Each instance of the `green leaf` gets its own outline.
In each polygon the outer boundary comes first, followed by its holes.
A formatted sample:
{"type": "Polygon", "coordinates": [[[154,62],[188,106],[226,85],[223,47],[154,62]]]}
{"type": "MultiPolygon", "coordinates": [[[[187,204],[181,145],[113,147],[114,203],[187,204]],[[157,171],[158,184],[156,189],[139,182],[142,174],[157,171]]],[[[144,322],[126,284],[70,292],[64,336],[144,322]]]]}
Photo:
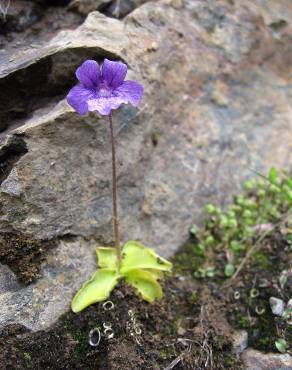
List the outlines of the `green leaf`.
{"type": "Polygon", "coordinates": [[[206,213],[211,214],[215,213],[216,209],[216,208],[215,206],[211,204],[207,204],[205,207],[205,209],[206,213]]]}
{"type": "Polygon", "coordinates": [[[279,339],[275,341],[275,345],[277,349],[279,352],[283,353],[287,352],[288,347],[287,343],[285,339],[279,338],[281,339],[279,339]]]}
{"type": "Polygon", "coordinates": [[[117,271],[109,269],[98,269],[89,281],[85,282],[84,284],[74,297],[71,304],[72,311],[76,313],[81,311],[88,306],[94,303],[103,301],[103,300],[107,299],[113,289],[116,285],[120,277],[117,271]]]}
{"type": "Polygon", "coordinates": [[[126,282],[131,285],[136,289],[137,293],[141,295],[143,299],[149,302],[153,302],[156,299],[162,299],[163,295],[162,289],[160,285],[157,281],[149,271],[141,270],[133,270],[128,272],[126,276],[126,282]]]}
{"type": "Polygon", "coordinates": [[[216,271],[214,267],[208,267],[205,269],[206,277],[210,277],[211,278],[215,276],[216,275],[216,271]]]}
{"type": "Polygon", "coordinates": [[[152,275],[155,280],[162,279],[163,277],[163,271],[155,269],[147,269],[143,271],[149,272],[152,275]]]}
{"type": "Polygon", "coordinates": [[[155,253],[155,251],[151,249],[144,247],[141,243],[134,241],[128,241],[124,246],[122,252],[123,257],[122,260],[122,264],[120,272],[124,275],[128,273],[129,271],[139,269],[152,269],[164,271],[171,271],[172,267],[172,264],[155,253]]]}
{"type": "Polygon", "coordinates": [[[117,267],[117,257],[115,248],[107,247],[98,247],[96,250],[97,257],[98,261],[98,266],[102,268],[116,269],[117,267]]]}
{"type": "Polygon", "coordinates": [[[198,231],[198,226],[194,224],[193,224],[190,230],[190,232],[192,235],[196,235],[198,231]]]}
{"type": "Polygon", "coordinates": [[[225,265],[224,272],[226,277],[230,277],[234,274],[235,270],[235,268],[233,264],[228,263],[228,264],[225,265]]]}
{"type": "Polygon", "coordinates": [[[270,182],[273,184],[277,183],[277,179],[278,177],[276,169],[273,166],[270,170],[268,177],[270,182]]]}

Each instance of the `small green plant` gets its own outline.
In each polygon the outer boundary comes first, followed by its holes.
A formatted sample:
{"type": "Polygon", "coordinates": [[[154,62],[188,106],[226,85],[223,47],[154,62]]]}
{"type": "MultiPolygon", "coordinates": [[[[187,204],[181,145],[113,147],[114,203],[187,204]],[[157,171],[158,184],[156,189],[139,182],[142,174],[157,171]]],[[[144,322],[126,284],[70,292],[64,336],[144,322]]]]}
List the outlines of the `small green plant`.
{"type": "MultiPolygon", "coordinates": [[[[207,204],[205,208],[206,218],[204,228],[200,230],[196,225],[192,226],[190,231],[194,240],[193,249],[193,253],[203,261],[203,266],[196,267],[195,276],[200,278],[211,277],[206,271],[205,264],[209,264],[216,265],[215,258],[225,250],[226,260],[224,271],[225,277],[230,278],[235,274],[237,265],[242,257],[244,257],[249,249],[255,242],[257,236],[270,231],[273,227],[287,212],[291,212],[292,202],[292,178],[285,174],[280,177],[275,168],[272,168],[267,177],[260,175],[259,179],[253,179],[249,180],[244,183],[244,193],[235,197],[233,203],[224,211],[212,204],[207,204]]],[[[269,262],[264,256],[256,255],[258,264],[266,268],[269,266],[269,262]]]]}
{"type": "Polygon", "coordinates": [[[96,249],[97,257],[97,262],[99,267],[90,280],[86,282],[75,296],[72,302],[72,311],[79,312],[91,304],[107,299],[111,292],[117,284],[119,280],[123,278],[129,285],[133,286],[143,299],[149,302],[162,298],[162,290],[158,280],[161,276],[163,271],[170,271],[172,267],[171,263],[160,257],[152,250],[144,247],[141,243],[134,241],[129,241],[123,246],[122,261],[120,269],[117,268],[117,257],[115,248],[105,247],[100,247],[96,249]]]}
{"type": "Polygon", "coordinates": [[[195,271],[194,276],[197,278],[207,278],[205,277],[211,278],[215,276],[216,272],[214,267],[207,267],[205,268],[200,268],[195,271]]]}
{"type": "Polygon", "coordinates": [[[143,88],[141,84],[135,81],[124,81],[127,71],[127,67],[124,63],[112,61],[105,59],[101,71],[97,62],[93,60],[87,60],[77,69],[76,74],[79,84],[72,88],[67,95],[67,101],[81,116],[90,111],[97,111],[104,116],[108,116],[111,140],[112,158],[112,194],[113,220],[115,240],[115,248],[107,247],[100,247],[96,250],[99,267],[90,280],[86,282],[74,297],[71,306],[75,313],[79,312],[91,304],[107,299],[119,280],[124,278],[127,283],[135,288],[142,298],[149,302],[163,297],[162,289],[158,281],[162,276],[163,272],[172,270],[172,264],[159,256],[152,250],[135,241],[129,241],[121,249],[117,194],[116,155],[114,129],[112,119],[112,110],[117,109],[122,103],[129,103],[136,107],[143,97],[143,88]]]}

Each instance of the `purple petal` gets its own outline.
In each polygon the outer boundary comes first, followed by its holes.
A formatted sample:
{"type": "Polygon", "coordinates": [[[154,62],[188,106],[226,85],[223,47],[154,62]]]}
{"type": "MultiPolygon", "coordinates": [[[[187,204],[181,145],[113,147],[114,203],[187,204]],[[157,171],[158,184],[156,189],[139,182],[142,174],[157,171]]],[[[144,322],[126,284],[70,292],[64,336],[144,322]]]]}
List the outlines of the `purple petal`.
{"type": "Polygon", "coordinates": [[[111,110],[119,108],[119,106],[123,103],[127,103],[127,102],[124,98],[120,97],[100,97],[98,98],[89,100],[88,103],[88,110],[91,111],[97,111],[102,115],[109,115],[111,112],[111,110]]]}
{"type": "Polygon", "coordinates": [[[123,82],[122,85],[117,88],[113,91],[113,95],[117,96],[124,99],[125,100],[134,106],[137,106],[140,102],[143,96],[144,91],[143,86],[139,83],[135,81],[128,80],[128,81],[123,82]]]}
{"type": "Polygon", "coordinates": [[[84,87],[89,88],[97,87],[99,84],[100,77],[100,73],[99,66],[97,62],[93,60],[87,60],[78,68],[76,72],[76,76],[77,78],[84,87]]]}
{"type": "Polygon", "coordinates": [[[105,59],[102,68],[102,76],[104,81],[108,87],[115,88],[121,85],[123,82],[127,73],[127,65],[121,62],[116,62],[105,59]]]}
{"type": "Polygon", "coordinates": [[[69,105],[73,107],[80,115],[82,115],[86,114],[88,110],[88,106],[87,102],[88,100],[93,98],[94,96],[92,91],[88,89],[87,89],[80,85],[77,85],[71,89],[68,94],[66,98],[69,105]]]}

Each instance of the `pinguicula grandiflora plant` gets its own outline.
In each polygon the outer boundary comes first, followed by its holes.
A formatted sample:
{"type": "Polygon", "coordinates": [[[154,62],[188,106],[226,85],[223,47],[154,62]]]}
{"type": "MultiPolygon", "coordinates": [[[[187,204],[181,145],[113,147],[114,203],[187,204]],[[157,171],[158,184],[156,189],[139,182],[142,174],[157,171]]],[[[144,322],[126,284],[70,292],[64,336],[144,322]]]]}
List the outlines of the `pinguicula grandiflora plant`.
{"type": "Polygon", "coordinates": [[[108,298],[110,294],[121,278],[125,279],[126,283],[134,287],[137,292],[144,300],[150,302],[163,297],[162,289],[158,281],[162,276],[164,271],[171,271],[172,267],[171,263],[157,255],[154,250],[147,248],[141,243],[137,241],[128,241],[121,248],[117,196],[116,157],[114,129],[112,119],[112,110],[118,109],[122,103],[129,103],[134,106],[138,106],[143,96],[143,88],[141,84],[135,81],[125,80],[127,69],[126,64],[105,59],[101,68],[95,60],[87,60],[77,69],[76,74],[79,83],[68,92],[67,101],[80,115],[84,115],[89,111],[96,111],[103,116],[108,116],[112,151],[112,189],[113,219],[115,239],[115,248],[109,247],[100,247],[96,249],[98,269],[89,281],[85,282],[73,299],[71,306],[73,311],[77,313],[93,303],[100,302],[108,298]]]}

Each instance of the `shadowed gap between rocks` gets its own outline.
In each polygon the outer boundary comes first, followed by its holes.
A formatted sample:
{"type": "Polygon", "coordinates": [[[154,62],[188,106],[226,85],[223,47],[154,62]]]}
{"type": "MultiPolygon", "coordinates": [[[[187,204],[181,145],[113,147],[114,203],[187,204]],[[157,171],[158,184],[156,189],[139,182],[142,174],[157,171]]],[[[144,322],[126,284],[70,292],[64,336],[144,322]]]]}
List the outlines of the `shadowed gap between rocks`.
{"type": "Polygon", "coordinates": [[[3,181],[7,178],[16,162],[25,154],[28,152],[25,142],[22,137],[14,135],[16,136],[12,136],[8,143],[1,148],[0,149],[0,186],[3,181]]]}

